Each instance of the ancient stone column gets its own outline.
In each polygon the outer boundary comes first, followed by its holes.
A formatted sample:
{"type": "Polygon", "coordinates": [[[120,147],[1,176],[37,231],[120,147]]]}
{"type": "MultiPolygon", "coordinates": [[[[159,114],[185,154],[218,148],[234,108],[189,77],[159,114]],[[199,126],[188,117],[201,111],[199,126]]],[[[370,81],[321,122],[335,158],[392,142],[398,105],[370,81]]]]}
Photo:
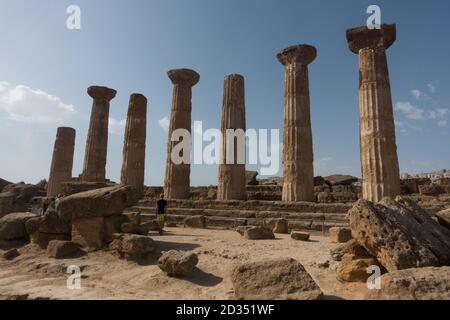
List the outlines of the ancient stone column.
{"type": "Polygon", "coordinates": [[[146,135],[147,115],[147,101],[146,97],[140,94],[131,94],[128,109],[124,140],[123,155],[123,160],[121,172],[121,184],[134,186],[141,196],[142,195],[144,186],[145,162],[146,135]]]}
{"type": "Polygon", "coordinates": [[[245,155],[246,152],[245,135],[246,126],[245,113],[244,76],[232,74],[225,77],[224,84],[224,91],[221,126],[222,136],[221,161],[219,167],[219,174],[217,196],[217,200],[246,200],[245,155]],[[234,134],[226,133],[230,129],[234,130],[234,134]]]}
{"type": "MultiPolygon", "coordinates": [[[[192,70],[188,69],[177,69],[168,71],[168,76],[174,85],[168,138],[167,157],[164,188],[165,199],[185,199],[190,197],[190,163],[183,162],[179,164],[172,162],[171,156],[173,148],[182,141],[171,141],[172,133],[178,129],[184,129],[191,133],[191,108],[192,87],[197,84],[200,78],[199,74],[192,70]]],[[[188,145],[191,146],[191,141],[188,145]]]]}
{"type": "Polygon", "coordinates": [[[390,47],[396,39],[396,25],[382,25],[380,29],[369,30],[366,26],[347,30],[347,38],[350,50],[354,53],[359,54],[359,71],[360,77],[359,92],[360,114],[360,145],[363,186],[363,198],[371,201],[378,202],[384,197],[394,197],[400,194],[400,178],[396,143],[392,101],[386,53],[386,49],[390,47]]]}
{"type": "Polygon", "coordinates": [[[116,91],[109,88],[97,86],[92,86],[87,89],[87,93],[93,98],[93,103],[88,134],[87,138],[85,155],[83,171],[81,177],[82,181],[93,182],[105,182],[105,170],[107,154],[108,134],[109,110],[109,103],[116,96],[116,91]]]}
{"type": "Polygon", "coordinates": [[[277,55],[278,60],[285,66],[284,118],[284,131],[283,170],[284,180],[282,192],[282,201],[307,201],[311,202],[315,200],[314,191],[313,155],[312,134],[310,114],[309,80],[308,77],[308,65],[316,58],[316,48],[308,45],[296,45],[285,49],[277,55]]]}
{"type": "Polygon", "coordinates": [[[76,133],[75,129],[67,127],[58,127],[54,147],[53,154],[48,183],[47,192],[47,197],[54,197],[61,193],[62,193],[62,182],[70,181],[72,177],[73,159],[74,154],[75,138],[76,133]]]}

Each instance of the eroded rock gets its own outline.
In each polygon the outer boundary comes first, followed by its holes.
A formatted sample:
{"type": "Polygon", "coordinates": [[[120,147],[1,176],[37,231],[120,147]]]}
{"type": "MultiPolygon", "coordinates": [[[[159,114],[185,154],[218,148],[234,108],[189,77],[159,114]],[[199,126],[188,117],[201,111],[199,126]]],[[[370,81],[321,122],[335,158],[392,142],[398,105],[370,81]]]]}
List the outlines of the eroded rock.
{"type": "Polygon", "coordinates": [[[353,237],[390,272],[392,271],[418,267],[450,265],[450,232],[435,221],[422,209],[412,201],[398,196],[395,201],[387,198],[378,204],[360,199],[348,213],[353,237]]]}
{"type": "Polygon", "coordinates": [[[258,262],[246,263],[235,268],[232,273],[232,281],[234,289],[235,297],[242,300],[284,300],[288,299],[299,300],[308,300],[319,299],[322,295],[321,290],[309,274],[299,262],[291,258],[280,259],[258,262]]]}
{"type": "Polygon", "coordinates": [[[192,273],[194,269],[198,262],[198,257],[195,253],[173,250],[169,250],[171,251],[164,252],[158,260],[158,267],[170,276],[186,276],[192,273]]]}
{"type": "Polygon", "coordinates": [[[381,288],[378,290],[371,290],[366,294],[364,299],[369,300],[450,300],[450,267],[436,267],[414,268],[390,272],[381,276],[381,288]]]}

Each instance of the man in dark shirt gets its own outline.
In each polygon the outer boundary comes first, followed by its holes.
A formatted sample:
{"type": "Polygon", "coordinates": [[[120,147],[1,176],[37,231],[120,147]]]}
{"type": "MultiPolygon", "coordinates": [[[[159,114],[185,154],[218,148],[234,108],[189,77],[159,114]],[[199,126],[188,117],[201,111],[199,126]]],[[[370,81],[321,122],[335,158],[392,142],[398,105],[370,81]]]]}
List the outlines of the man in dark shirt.
{"type": "Polygon", "coordinates": [[[157,222],[158,220],[160,231],[159,229],[160,234],[162,234],[164,226],[165,214],[165,210],[167,205],[167,201],[165,200],[164,199],[164,193],[160,194],[160,198],[157,202],[157,222]]]}

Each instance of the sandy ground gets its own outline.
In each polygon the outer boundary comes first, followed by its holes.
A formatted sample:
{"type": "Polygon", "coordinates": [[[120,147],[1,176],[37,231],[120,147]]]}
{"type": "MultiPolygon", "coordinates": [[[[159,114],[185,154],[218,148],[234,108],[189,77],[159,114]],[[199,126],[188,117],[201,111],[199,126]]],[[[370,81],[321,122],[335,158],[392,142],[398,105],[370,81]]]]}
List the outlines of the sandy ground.
{"type": "Polygon", "coordinates": [[[28,245],[19,249],[21,255],[12,261],[0,260],[0,298],[57,299],[177,299],[181,300],[200,299],[234,299],[233,288],[230,278],[231,271],[235,266],[245,262],[258,261],[282,257],[291,257],[301,262],[322,289],[325,299],[362,299],[365,290],[365,284],[356,284],[342,283],[337,280],[335,271],[337,263],[332,261],[328,251],[335,245],[319,233],[311,235],[311,241],[305,242],[292,240],[289,235],[276,234],[276,240],[263,240],[253,241],[244,239],[237,232],[228,230],[211,230],[180,228],[166,228],[166,233],[162,236],[151,234],[156,243],[156,250],[144,261],[138,263],[120,260],[108,251],[93,252],[79,258],[59,260],[47,258],[44,251],[32,245],[28,245]],[[192,250],[200,256],[197,270],[190,276],[182,279],[168,277],[157,267],[156,263],[160,253],[171,249],[192,250]],[[68,277],[67,268],[71,265],[77,265],[82,269],[81,289],[69,290],[65,284],[68,277]],[[319,267],[319,264],[330,260],[330,268],[319,267]]]}

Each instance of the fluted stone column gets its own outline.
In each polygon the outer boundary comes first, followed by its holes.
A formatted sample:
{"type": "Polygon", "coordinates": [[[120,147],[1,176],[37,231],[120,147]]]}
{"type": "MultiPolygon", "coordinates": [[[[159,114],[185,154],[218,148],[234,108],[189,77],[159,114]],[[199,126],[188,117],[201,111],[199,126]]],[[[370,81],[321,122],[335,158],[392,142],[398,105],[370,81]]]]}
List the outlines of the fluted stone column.
{"type": "Polygon", "coordinates": [[[75,143],[75,137],[76,133],[75,129],[67,127],[58,127],[54,147],[52,160],[47,190],[47,196],[52,197],[56,196],[62,192],[62,182],[70,181],[72,177],[73,160],[75,143]]]}
{"type": "Polygon", "coordinates": [[[116,96],[116,91],[109,88],[97,86],[92,86],[88,88],[87,92],[93,99],[89,129],[87,138],[83,172],[81,176],[82,181],[93,182],[105,182],[105,170],[107,154],[108,134],[109,110],[109,103],[116,96]]]}
{"type": "Polygon", "coordinates": [[[308,66],[316,57],[316,48],[308,45],[296,45],[285,49],[277,55],[278,60],[285,66],[284,118],[284,131],[283,170],[284,180],[282,192],[282,201],[307,201],[311,202],[315,200],[314,189],[313,153],[309,90],[308,66]]]}
{"type": "Polygon", "coordinates": [[[246,200],[245,157],[245,132],[246,128],[245,111],[244,77],[240,75],[230,75],[225,77],[224,84],[224,91],[221,126],[222,136],[221,163],[219,166],[219,174],[217,196],[218,200],[246,200]],[[231,129],[236,130],[241,129],[243,134],[243,143],[234,135],[227,135],[227,129],[231,129]],[[243,160],[238,158],[238,151],[243,156],[243,160]],[[231,146],[235,147],[231,150],[231,146]],[[232,160],[230,164],[228,160],[232,160]]]}
{"type": "Polygon", "coordinates": [[[359,88],[360,118],[360,145],[363,187],[363,198],[371,201],[378,202],[384,197],[394,197],[400,194],[400,180],[391,92],[388,70],[386,51],[396,40],[396,25],[382,25],[380,29],[369,30],[366,26],[347,30],[347,38],[350,50],[354,53],[359,54],[360,83],[359,88]]]}
{"type": "Polygon", "coordinates": [[[171,157],[172,149],[180,142],[171,141],[172,133],[178,129],[184,129],[191,133],[191,107],[192,87],[199,82],[200,77],[199,74],[192,70],[188,69],[177,69],[168,71],[168,76],[173,84],[173,95],[169,129],[166,166],[164,189],[165,199],[185,199],[190,197],[190,163],[176,164],[172,162],[171,157]]]}
{"type": "Polygon", "coordinates": [[[146,97],[140,94],[131,94],[128,109],[124,140],[123,155],[123,160],[121,172],[121,184],[134,186],[141,196],[142,195],[144,186],[145,162],[146,135],[147,115],[147,101],[146,97]]]}

